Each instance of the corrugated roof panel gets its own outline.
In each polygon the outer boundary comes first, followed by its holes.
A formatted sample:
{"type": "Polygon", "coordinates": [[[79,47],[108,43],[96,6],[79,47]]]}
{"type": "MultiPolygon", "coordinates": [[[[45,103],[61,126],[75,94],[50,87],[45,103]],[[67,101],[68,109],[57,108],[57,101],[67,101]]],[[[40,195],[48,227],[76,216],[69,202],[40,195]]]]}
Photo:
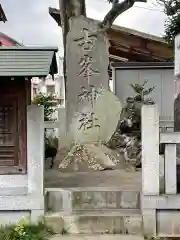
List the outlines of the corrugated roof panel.
{"type": "Polygon", "coordinates": [[[10,48],[0,47],[0,76],[27,76],[25,77],[34,76],[47,76],[52,71],[53,74],[57,73],[57,65],[55,53],[58,50],[55,48],[40,48],[32,48],[16,47],[10,48]]]}

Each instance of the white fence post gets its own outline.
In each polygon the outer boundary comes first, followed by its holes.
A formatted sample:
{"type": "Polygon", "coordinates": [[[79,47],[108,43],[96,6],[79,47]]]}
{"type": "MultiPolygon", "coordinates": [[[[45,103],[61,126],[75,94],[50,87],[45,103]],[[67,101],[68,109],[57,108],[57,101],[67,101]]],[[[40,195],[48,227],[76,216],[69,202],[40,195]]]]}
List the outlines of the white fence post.
{"type": "Polygon", "coordinates": [[[168,194],[176,194],[177,192],[177,182],[176,165],[176,144],[166,144],[165,147],[165,193],[168,194]]]}
{"type": "Polygon", "coordinates": [[[141,112],[142,116],[142,123],[141,127],[142,137],[142,189],[143,195],[159,195],[160,190],[159,175],[160,174],[159,167],[159,116],[158,109],[157,105],[144,105],[141,112]]]}
{"type": "Polygon", "coordinates": [[[29,192],[32,194],[44,194],[44,188],[43,184],[44,180],[44,112],[43,107],[37,106],[35,106],[31,105],[33,106],[28,106],[27,115],[27,146],[28,172],[28,182],[29,192]]]}
{"type": "Polygon", "coordinates": [[[28,185],[28,193],[31,198],[35,197],[37,202],[37,207],[36,209],[31,211],[31,216],[34,221],[40,217],[44,214],[44,111],[43,107],[37,106],[35,106],[31,105],[33,106],[28,106],[27,111],[27,163],[28,185]]]}

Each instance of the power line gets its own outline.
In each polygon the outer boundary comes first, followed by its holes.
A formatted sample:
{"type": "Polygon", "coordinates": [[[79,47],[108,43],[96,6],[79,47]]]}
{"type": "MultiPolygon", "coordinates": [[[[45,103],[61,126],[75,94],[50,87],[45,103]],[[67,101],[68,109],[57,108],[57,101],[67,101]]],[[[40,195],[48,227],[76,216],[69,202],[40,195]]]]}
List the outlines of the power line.
{"type": "Polygon", "coordinates": [[[163,10],[152,8],[144,7],[138,6],[134,6],[135,8],[139,8],[148,10],[152,11],[165,12],[163,10]]]}

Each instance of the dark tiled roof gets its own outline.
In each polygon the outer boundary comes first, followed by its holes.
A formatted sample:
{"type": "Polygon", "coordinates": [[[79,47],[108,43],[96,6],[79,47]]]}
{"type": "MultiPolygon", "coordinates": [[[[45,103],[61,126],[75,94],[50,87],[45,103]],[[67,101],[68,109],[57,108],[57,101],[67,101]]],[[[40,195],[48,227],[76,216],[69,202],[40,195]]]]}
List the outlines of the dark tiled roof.
{"type": "Polygon", "coordinates": [[[49,74],[53,75],[57,73],[58,69],[57,68],[56,53],[59,49],[55,47],[40,47],[42,48],[36,47],[24,47],[14,46],[12,47],[0,47],[0,76],[11,76],[15,77],[16,76],[37,77],[44,77],[48,75],[49,74]]]}

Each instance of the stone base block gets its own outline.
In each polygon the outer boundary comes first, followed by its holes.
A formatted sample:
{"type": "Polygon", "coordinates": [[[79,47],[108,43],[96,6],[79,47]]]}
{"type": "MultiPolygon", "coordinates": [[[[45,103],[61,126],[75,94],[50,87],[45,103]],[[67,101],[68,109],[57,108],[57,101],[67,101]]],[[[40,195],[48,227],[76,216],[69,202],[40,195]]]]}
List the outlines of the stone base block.
{"type": "Polygon", "coordinates": [[[142,218],[140,213],[130,210],[124,210],[126,211],[119,212],[115,211],[115,212],[109,211],[111,212],[98,212],[92,213],[92,212],[80,214],[73,214],[70,216],[64,215],[64,216],[60,214],[50,215],[46,217],[47,223],[57,232],[61,233],[62,230],[68,233],[73,234],[127,234],[142,235],[142,218]]]}
{"type": "Polygon", "coordinates": [[[98,191],[95,187],[94,190],[89,191],[85,189],[81,191],[80,190],[76,190],[68,191],[69,193],[68,195],[66,190],[52,191],[48,191],[46,199],[46,203],[48,207],[47,210],[53,212],[65,211],[64,207],[65,208],[68,204],[68,211],[71,210],[88,210],[93,209],[91,210],[106,209],[139,209],[140,207],[140,192],[138,191],[112,191],[111,189],[102,191],[98,191]]]}

